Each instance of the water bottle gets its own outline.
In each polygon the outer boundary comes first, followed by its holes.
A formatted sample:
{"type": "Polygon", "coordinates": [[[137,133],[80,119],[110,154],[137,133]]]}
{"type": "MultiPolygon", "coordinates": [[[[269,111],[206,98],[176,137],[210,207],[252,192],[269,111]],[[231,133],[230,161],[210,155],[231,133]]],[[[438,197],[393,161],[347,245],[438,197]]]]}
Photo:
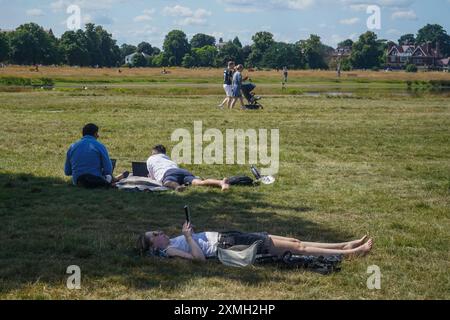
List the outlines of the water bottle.
{"type": "Polygon", "coordinates": [[[260,173],[257,168],[253,165],[251,166],[251,170],[256,179],[259,180],[262,178],[260,173]]]}

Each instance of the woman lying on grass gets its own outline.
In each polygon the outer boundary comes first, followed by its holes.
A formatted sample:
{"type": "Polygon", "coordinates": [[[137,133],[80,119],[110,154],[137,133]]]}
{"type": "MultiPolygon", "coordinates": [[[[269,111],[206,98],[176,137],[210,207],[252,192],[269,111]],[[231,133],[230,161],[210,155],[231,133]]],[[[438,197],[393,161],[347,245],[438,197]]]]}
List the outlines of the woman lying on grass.
{"type": "Polygon", "coordinates": [[[217,247],[226,248],[237,245],[251,245],[260,240],[264,243],[258,248],[258,254],[268,254],[281,257],[287,252],[291,252],[294,255],[317,256],[321,256],[325,257],[337,255],[342,255],[346,257],[360,256],[364,256],[370,252],[374,242],[366,236],[358,240],[342,243],[332,244],[303,242],[299,240],[295,239],[271,235],[264,233],[251,233],[229,232],[224,233],[214,232],[206,232],[194,234],[193,228],[190,223],[184,223],[181,236],[171,239],[163,231],[150,231],[140,236],[136,244],[142,255],[146,253],[160,252],[169,257],[178,257],[186,259],[204,261],[208,258],[217,257],[217,247]]]}

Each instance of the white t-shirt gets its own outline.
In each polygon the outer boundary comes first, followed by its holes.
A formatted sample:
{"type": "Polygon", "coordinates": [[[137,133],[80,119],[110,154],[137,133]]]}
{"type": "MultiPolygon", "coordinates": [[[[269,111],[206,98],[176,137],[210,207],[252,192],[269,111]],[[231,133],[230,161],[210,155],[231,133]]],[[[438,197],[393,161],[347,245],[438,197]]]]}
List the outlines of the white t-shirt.
{"type": "MultiPolygon", "coordinates": [[[[204,233],[193,234],[193,239],[199,246],[206,258],[207,257],[215,257],[217,252],[217,247],[219,239],[219,232],[202,232],[204,233]]],[[[172,248],[177,249],[184,252],[189,253],[192,251],[184,235],[177,237],[170,240],[170,243],[167,249],[172,248]]]]}
{"type": "Polygon", "coordinates": [[[177,169],[179,168],[177,164],[170,159],[167,155],[162,154],[158,154],[150,157],[147,161],[147,168],[149,172],[151,178],[157,181],[162,182],[165,174],[168,170],[173,169],[177,169]]]}

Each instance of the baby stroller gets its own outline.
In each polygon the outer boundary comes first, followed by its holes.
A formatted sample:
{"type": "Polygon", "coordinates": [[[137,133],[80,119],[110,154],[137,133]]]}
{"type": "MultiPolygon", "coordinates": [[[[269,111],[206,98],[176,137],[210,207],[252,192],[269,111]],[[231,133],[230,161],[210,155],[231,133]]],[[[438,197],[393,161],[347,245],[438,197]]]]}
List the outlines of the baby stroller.
{"type": "Polygon", "coordinates": [[[259,102],[260,99],[261,101],[261,97],[257,96],[253,93],[253,91],[256,87],[257,86],[252,83],[243,83],[241,87],[242,92],[248,103],[245,107],[246,109],[251,110],[255,110],[264,109],[262,105],[259,102]]]}

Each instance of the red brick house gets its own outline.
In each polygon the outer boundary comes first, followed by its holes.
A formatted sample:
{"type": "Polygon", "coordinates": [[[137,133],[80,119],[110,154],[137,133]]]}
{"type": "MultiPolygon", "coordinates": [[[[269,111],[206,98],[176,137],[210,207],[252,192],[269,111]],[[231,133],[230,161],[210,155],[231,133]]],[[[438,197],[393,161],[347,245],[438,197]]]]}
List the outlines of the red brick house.
{"type": "Polygon", "coordinates": [[[413,64],[419,67],[423,67],[432,68],[439,67],[441,61],[444,57],[439,53],[439,48],[433,49],[430,43],[423,45],[399,45],[391,44],[388,49],[386,60],[386,64],[390,67],[395,68],[403,68],[409,64],[413,64]]]}

